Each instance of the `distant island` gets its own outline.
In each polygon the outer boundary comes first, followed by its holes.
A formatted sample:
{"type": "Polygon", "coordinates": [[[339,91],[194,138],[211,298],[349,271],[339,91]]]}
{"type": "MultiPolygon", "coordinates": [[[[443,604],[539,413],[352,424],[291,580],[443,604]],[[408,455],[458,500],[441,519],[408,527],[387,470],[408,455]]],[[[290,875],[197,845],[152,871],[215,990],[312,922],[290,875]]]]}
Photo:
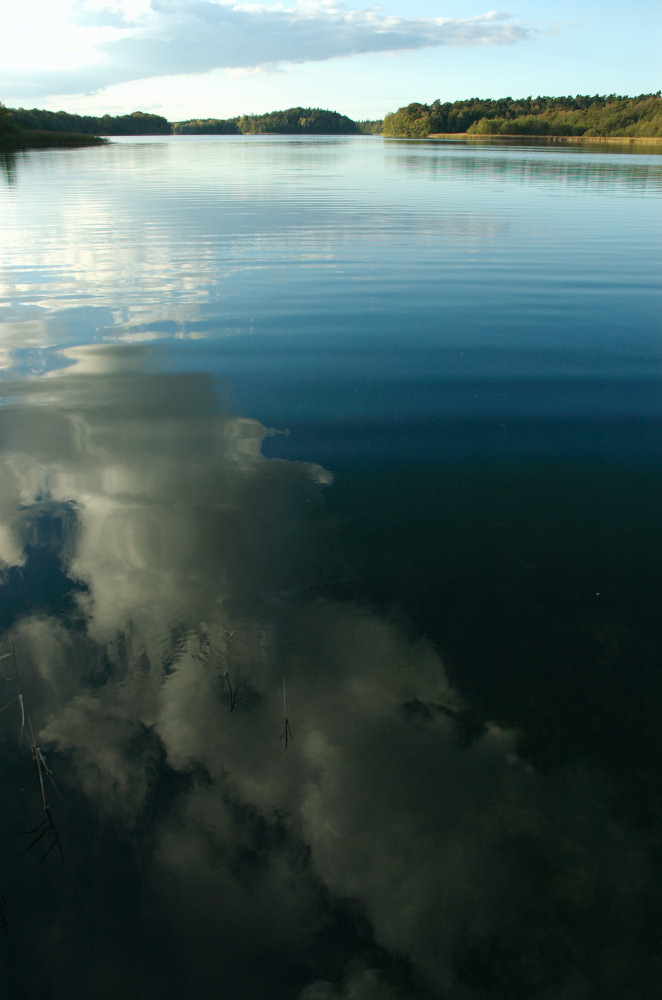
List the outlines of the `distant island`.
{"type": "Polygon", "coordinates": [[[453,102],[411,103],[386,116],[383,120],[355,121],[337,112],[323,109],[298,107],[256,115],[245,115],[227,119],[211,118],[172,122],[161,116],[138,111],[126,115],[97,117],[34,109],[9,109],[0,104],[0,148],[18,149],[62,145],[85,145],[105,141],[102,137],[122,135],[249,135],[253,134],[318,135],[341,135],[380,134],[388,138],[499,137],[512,136],[577,141],[602,141],[622,139],[634,142],[662,137],[662,96],[661,91],[627,98],[620,95],[485,99],[475,98],[453,102]]]}
{"type": "Polygon", "coordinates": [[[276,111],[260,115],[247,115],[225,120],[217,119],[192,120],[174,123],[171,130],[176,134],[309,134],[328,135],[343,134],[347,135],[361,134],[362,130],[359,124],[346,116],[330,110],[297,107],[281,111],[276,111]]]}

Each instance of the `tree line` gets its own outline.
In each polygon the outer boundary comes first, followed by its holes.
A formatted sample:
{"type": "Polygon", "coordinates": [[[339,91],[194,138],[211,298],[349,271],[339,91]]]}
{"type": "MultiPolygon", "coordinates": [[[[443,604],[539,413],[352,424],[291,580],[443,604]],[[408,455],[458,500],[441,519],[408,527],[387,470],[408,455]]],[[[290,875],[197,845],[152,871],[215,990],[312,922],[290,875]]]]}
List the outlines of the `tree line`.
{"type": "Polygon", "coordinates": [[[111,136],[118,135],[201,134],[226,134],[230,135],[275,133],[286,134],[359,134],[363,131],[374,131],[375,126],[381,127],[381,122],[357,123],[343,114],[323,109],[297,107],[258,115],[245,115],[227,119],[216,118],[196,119],[172,123],[162,116],[138,111],[118,116],[104,115],[100,117],[74,114],[62,111],[53,112],[34,108],[5,109],[7,124],[27,130],[111,136]]]}
{"type": "Polygon", "coordinates": [[[359,134],[361,130],[358,124],[346,116],[333,111],[323,109],[295,107],[281,111],[276,111],[258,115],[246,115],[228,119],[197,119],[174,123],[171,130],[176,134],[325,134],[359,134]]]}
{"type": "Polygon", "coordinates": [[[163,116],[137,111],[127,115],[95,117],[34,109],[2,109],[0,116],[0,134],[7,136],[11,128],[52,133],[75,133],[82,135],[215,134],[231,135],[254,134],[382,134],[389,137],[423,138],[432,134],[525,135],[654,137],[662,136],[662,96],[659,92],[631,97],[611,95],[485,99],[475,98],[453,102],[411,103],[380,120],[357,122],[342,114],[324,109],[296,107],[259,115],[245,115],[227,119],[207,118],[170,123],[163,116]]]}
{"type": "Polygon", "coordinates": [[[27,129],[16,123],[11,110],[7,108],[0,101],[0,150],[6,166],[6,157],[21,149],[88,146],[107,142],[105,138],[101,138],[96,134],[85,134],[78,131],[57,131],[46,129],[27,129]]]}
{"type": "Polygon", "coordinates": [[[540,97],[489,99],[474,98],[453,102],[434,101],[430,104],[412,103],[384,117],[383,134],[390,137],[421,138],[433,134],[479,134],[652,137],[662,136],[662,95],[658,93],[627,97],[616,95],[580,95],[564,97],[540,97]]]}
{"type": "Polygon", "coordinates": [[[9,109],[11,121],[22,129],[85,134],[90,135],[137,135],[170,134],[172,130],[169,122],[163,116],[136,111],[130,114],[115,116],[105,115],[100,117],[79,115],[61,111],[54,112],[38,109],[28,109],[9,109]]]}

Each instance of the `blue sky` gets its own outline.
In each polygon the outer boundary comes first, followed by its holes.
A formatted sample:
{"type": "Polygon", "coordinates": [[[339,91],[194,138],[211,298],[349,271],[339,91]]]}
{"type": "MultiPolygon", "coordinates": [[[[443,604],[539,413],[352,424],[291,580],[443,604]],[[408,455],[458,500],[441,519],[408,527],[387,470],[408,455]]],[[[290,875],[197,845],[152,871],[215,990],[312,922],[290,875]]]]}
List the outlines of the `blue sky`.
{"type": "Polygon", "coordinates": [[[0,98],[7,106],[37,107],[91,114],[120,114],[139,109],[165,115],[169,120],[257,113],[299,105],[329,108],[357,118],[377,118],[411,101],[454,100],[475,96],[488,97],[617,92],[630,95],[657,91],[662,85],[662,6],[658,0],[637,0],[626,5],[609,0],[508,0],[509,7],[494,11],[477,0],[346,0],[261,0],[255,3],[208,0],[22,0],[4,13],[5,44],[0,72],[0,98]]]}

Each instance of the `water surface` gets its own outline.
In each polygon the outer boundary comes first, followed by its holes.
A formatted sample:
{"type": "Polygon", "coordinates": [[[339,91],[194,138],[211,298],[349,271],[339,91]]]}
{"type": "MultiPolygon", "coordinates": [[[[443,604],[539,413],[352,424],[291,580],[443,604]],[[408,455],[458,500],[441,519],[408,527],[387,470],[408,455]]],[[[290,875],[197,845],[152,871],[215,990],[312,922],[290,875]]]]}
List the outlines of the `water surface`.
{"type": "Polygon", "coordinates": [[[2,982],[8,998],[203,997],[314,1000],[601,1000],[658,997],[660,910],[662,368],[660,262],[662,166],[659,156],[529,146],[254,136],[126,139],[98,149],[29,152],[8,163],[0,198],[0,462],[0,635],[2,662],[2,982]]]}

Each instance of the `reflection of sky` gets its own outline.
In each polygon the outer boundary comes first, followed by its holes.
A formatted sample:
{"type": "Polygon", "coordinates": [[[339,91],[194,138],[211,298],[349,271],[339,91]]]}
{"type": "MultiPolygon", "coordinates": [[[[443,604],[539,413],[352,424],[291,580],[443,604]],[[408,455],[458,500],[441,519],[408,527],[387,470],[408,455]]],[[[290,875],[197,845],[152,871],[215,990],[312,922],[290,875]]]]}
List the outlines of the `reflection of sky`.
{"type": "Polygon", "coordinates": [[[617,225],[621,249],[630,231],[633,253],[621,252],[622,281],[652,279],[654,251],[643,202],[612,198],[607,219],[600,198],[586,200],[586,194],[642,193],[660,184],[658,159],[556,151],[462,150],[444,145],[383,143],[368,139],[303,144],[253,139],[241,140],[115,144],[103,149],[76,151],[76,183],[71,183],[71,152],[45,152],[20,159],[15,186],[1,189],[3,219],[0,256],[5,266],[0,293],[9,310],[3,344],[6,352],[26,342],[38,347],[84,341],[91,327],[97,338],[150,337],[145,328],[161,323],[160,336],[185,335],[187,324],[206,315],[209,337],[258,321],[258,332],[270,332],[274,318],[298,311],[313,318],[321,300],[329,309],[342,294],[348,312],[400,308],[398,303],[419,297],[423,286],[436,288],[436,307],[471,319],[472,283],[479,282],[490,310],[529,308],[529,290],[539,298],[538,309],[552,308],[561,293],[576,307],[572,276],[581,273],[602,292],[605,272],[614,273],[609,237],[617,225]],[[602,231],[602,252],[586,274],[586,254],[597,225],[602,231]]]}
{"type": "MultiPolygon", "coordinates": [[[[255,421],[219,414],[210,380],[203,375],[161,374],[147,349],[90,348],[70,352],[71,367],[41,380],[14,384],[14,404],[0,412],[3,451],[1,518],[6,568],[29,563],[40,546],[50,547],[60,565],[60,585],[76,580],[75,608],[57,619],[47,607],[27,611],[11,625],[26,704],[63,796],[50,802],[68,855],[66,876],[52,862],[36,885],[40,911],[33,917],[33,891],[24,899],[21,868],[5,874],[16,982],[54,996],[87,997],[93,975],[100,995],[126,995],[126,982],[147,996],[207,995],[316,998],[483,997],[483,980],[528,1000],[553,984],[558,996],[593,997],[585,982],[596,964],[620,989],[637,971],[645,855],[639,836],[624,823],[604,821],[606,788],[587,768],[540,773],[517,756],[515,732],[477,720],[450,684],[438,655],[426,641],[374,610],[324,594],[325,579],[342,564],[323,505],[332,477],[318,466],[267,459],[259,452],[266,430],[255,421]],[[77,953],[53,945],[56,940],[76,941],[77,953]],[[286,716],[292,733],[287,749],[282,738],[286,716]],[[618,964],[604,957],[617,944],[618,964]],[[606,911],[609,923],[593,930],[606,911]]],[[[11,773],[5,824],[29,824],[29,782],[20,808],[13,799],[11,773]]],[[[17,707],[0,718],[14,762],[19,721],[17,707]]]]}
{"type": "Polygon", "coordinates": [[[589,442],[597,455],[615,446],[624,455],[657,453],[660,352],[659,226],[654,224],[660,175],[659,157],[544,149],[504,149],[358,139],[318,141],[264,138],[191,140],[177,137],[159,141],[115,144],[102,149],[29,155],[18,163],[15,185],[0,190],[6,224],[0,234],[2,317],[0,360],[5,372],[39,373],[63,367],[61,348],[92,342],[168,342],[174,368],[211,372],[236,411],[294,432],[274,445],[287,457],[315,457],[334,468],[386,453],[400,461],[439,454],[563,454],[589,442]]]}

